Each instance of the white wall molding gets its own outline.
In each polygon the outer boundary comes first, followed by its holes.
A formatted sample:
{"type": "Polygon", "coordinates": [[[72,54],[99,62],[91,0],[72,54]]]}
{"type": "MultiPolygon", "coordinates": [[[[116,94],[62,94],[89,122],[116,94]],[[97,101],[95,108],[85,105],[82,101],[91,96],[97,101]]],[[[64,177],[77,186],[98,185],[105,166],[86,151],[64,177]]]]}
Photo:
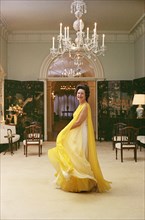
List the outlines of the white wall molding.
{"type": "MultiPolygon", "coordinates": [[[[51,43],[52,41],[52,37],[55,36],[57,37],[59,30],[57,31],[14,31],[10,33],[8,32],[7,25],[5,20],[1,15],[0,22],[0,35],[6,40],[10,43],[26,43],[24,42],[31,43],[44,43],[46,42],[51,43]]],[[[135,41],[141,36],[145,33],[145,14],[143,14],[143,15],[136,23],[131,29],[129,32],[117,32],[113,31],[111,32],[105,31],[102,33],[103,32],[99,32],[99,35],[102,35],[104,32],[106,36],[105,38],[106,42],[107,43],[113,43],[118,42],[116,43],[125,42],[131,42],[131,43],[135,41]]],[[[75,33],[73,32],[71,33],[70,31],[70,35],[71,35],[74,40],[75,38],[75,33]]]]}
{"type": "MultiPolygon", "coordinates": [[[[40,70],[39,80],[49,80],[49,79],[53,81],[53,80],[56,81],[61,81],[68,80],[68,79],[73,81],[74,80],[75,82],[76,78],[71,79],[73,78],[64,77],[66,78],[62,77],[48,77],[48,72],[50,65],[56,58],[53,59],[51,55],[50,54],[43,60],[40,70]]],[[[91,60],[86,57],[84,58],[88,60],[88,61],[93,67],[95,73],[95,77],[94,75],[93,80],[95,79],[100,80],[104,80],[105,78],[104,72],[102,64],[98,58],[97,56],[96,61],[92,60],[94,59],[91,60]]],[[[85,78],[89,79],[86,77],[82,77],[83,80],[85,80],[85,78]]],[[[90,79],[91,80],[92,80],[91,76],[90,79]]],[[[80,81],[80,78],[79,79],[80,81]]]]}
{"type": "MultiPolygon", "coordinates": [[[[7,26],[5,22],[1,18],[0,28],[2,29],[2,33],[5,37],[6,34],[8,37],[8,42],[11,43],[15,42],[18,43],[26,43],[24,42],[31,43],[51,43],[52,41],[52,37],[55,36],[56,38],[59,33],[59,29],[58,31],[39,31],[41,32],[35,31],[15,31],[8,34],[6,26],[7,26]]],[[[136,23],[131,29],[129,32],[114,32],[116,31],[108,32],[109,31],[100,32],[97,34],[102,35],[103,33],[106,35],[105,39],[106,43],[113,43],[128,42],[132,43],[138,39],[139,37],[145,33],[145,13],[136,23]]],[[[69,33],[72,37],[72,40],[75,39],[75,34],[73,31],[69,33]]]]}
{"type": "Polygon", "coordinates": [[[6,74],[3,69],[0,63],[0,123],[3,123],[4,121],[4,79],[6,75],[6,74]]]}
{"type": "MultiPolygon", "coordinates": [[[[54,32],[14,32],[10,34],[9,34],[8,38],[8,42],[11,43],[50,43],[51,45],[52,40],[52,36],[57,37],[58,33],[58,31],[54,32]]],[[[133,38],[134,39],[130,34],[126,33],[107,33],[106,31],[105,35],[106,35],[105,39],[106,43],[113,43],[118,42],[116,43],[125,42],[133,42],[133,38]]],[[[72,35],[72,40],[75,39],[75,35],[74,33],[70,33],[71,37],[72,35]]],[[[103,33],[99,33],[100,37],[102,34],[103,33]]]]}
{"type": "Polygon", "coordinates": [[[36,43],[51,42],[51,38],[52,39],[50,36],[52,35],[49,33],[45,33],[47,32],[42,33],[28,32],[17,32],[9,34],[8,38],[8,42],[11,43],[36,43]]]}
{"type": "Polygon", "coordinates": [[[145,34],[145,13],[133,27],[130,31],[130,33],[133,37],[134,41],[135,41],[140,37],[145,34]]]}
{"type": "Polygon", "coordinates": [[[0,36],[6,40],[7,42],[8,38],[8,32],[6,23],[2,17],[0,19],[0,36]]]}

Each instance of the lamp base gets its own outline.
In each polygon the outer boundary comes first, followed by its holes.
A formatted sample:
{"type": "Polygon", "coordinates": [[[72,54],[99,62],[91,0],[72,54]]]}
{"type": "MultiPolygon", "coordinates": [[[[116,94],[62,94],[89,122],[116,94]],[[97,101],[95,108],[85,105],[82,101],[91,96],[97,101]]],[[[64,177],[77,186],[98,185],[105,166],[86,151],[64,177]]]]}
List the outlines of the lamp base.
{"type": "Polygon", "coordinates": [[[140,105],[139,105],[136,110],[137,114],[137,118],[139,119],[143,118],[144,108],[140,105]]]}

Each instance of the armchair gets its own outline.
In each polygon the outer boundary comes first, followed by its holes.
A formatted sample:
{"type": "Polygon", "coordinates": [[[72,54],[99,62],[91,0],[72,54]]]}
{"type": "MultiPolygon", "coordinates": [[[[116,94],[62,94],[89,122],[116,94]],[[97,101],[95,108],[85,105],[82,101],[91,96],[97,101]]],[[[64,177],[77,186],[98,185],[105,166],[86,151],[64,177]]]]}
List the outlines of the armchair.
{"type": "Polygon", "coordinates": [[[16,127],[17,126],[13,125],[0,124],[0,152],[4,151],[4,149],[2,149],[2,146],[6,146],[4,145],[9,146],[4,148],[8,150],[10,149],[12,150],[11,152],[13,155],[12,151],[13,153],[13,145],[11,149],[10,146],[10,133],[12,138],[11,140],[11,144],[14,145],[15,145],[16,149],[17,150],[20,145],[20,135],[16,133],[16,127]]]}
{"type": "Polygon", "coordinates": [[[6,153],[9,149],[11,151],[11,155],[15,154],[13,152],[13,143],[14,145],[13,140],[14,135],[12,134],[12,130],[11,129],[7,129],[7,136],[4,137],[8,139],[8,148],[5,152],[4,154],[6,154],[6,153]]]}
{"type": "Polygon", "coordinates": [[[35,125],[32,125],[25,127],[24,135],[25,139],[23,140],[24,150],[24,154],[27,158],[28,147],[37,146],[38,146],[38,152],[39,158],[42,153],[42,142],[43,144],[42,134],[41,127],[37,125],[33,124],[35,125]]]}
{"type": "Polygon", "coordinates": [[[138,129],[134,127],[130,126],[128,126],[121,129],[121,141],[117,143],[115,143],[116,155],[116,160],[117,158],[117,154],[119,149],[121,152],[121,162],[123,162],[123,151],[126,150],[130,150],[130,149],[134,151],[134,159],[136,163],[137,161],[137,135],[138,129]]]}
{"type": "Polygon", "coordinates": [[[116,123],[115,125],[114,123],[113,130],[113,137],[112,137],[113,151],[115,148],[115,144],[121,141],[121,129],[125,127],[126,126],[128,126],[124,123],[116,123]]]}
{"type": "Polygon", "coordinates": [[[141,152],[142,147],[145,146],[145,126],[142,126],[138,128],[137,142],[138,141],[139,142],[140,150],[141,152]]]}

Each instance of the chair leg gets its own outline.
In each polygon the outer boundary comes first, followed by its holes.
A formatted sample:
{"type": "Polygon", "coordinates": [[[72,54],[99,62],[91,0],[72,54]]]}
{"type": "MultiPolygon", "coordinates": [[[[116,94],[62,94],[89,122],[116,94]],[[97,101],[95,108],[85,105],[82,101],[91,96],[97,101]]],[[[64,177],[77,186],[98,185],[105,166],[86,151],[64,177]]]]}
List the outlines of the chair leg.
{"type": "Polygon", "coordinates": [[[12,143],[11,145],[9,142],[8,147],[4,153],[4,155],[9,151],[10,151],[12,156],[14,153],[13,152],[13,148],[12,143]]]}
{"type": "Polygon", "coordinates": [[[113,144],[113,151],[115,148],[115,143],[113,142],[112,146],[113,144]]]}
{"type": "Polygon", "coordinates": [[[117,154],[118,152],[116,147],[116,149],[116,161],[117,159],[117,154]]]}
{"type": "Polygon", "coordinates": [[[20,147],[20,141],[16,142],[18,143],[18,150],[20,147]]]}
{"type": "Polygon", "coordinates": [[[137,149],[135,147],[134,152],[134,157],[136,163],[137,161],[137,149]]]}
{"type": "Polygon", "coordinates": [[[17,143],[17,149],[21,148],[20,147],[20,141],[17,141],[16,145],[17,143]]]}
{"type": "Polygon", "coordinates": [[[39,145],[39,149],[38,147],[39,152],[39,156],[43,155],[42,154],[42,145],[39,145]]]}
{"type": "Polygon", "coordinates": [[[142,149],[142,147],[140,143],[140,152],[142,149]]]}
{"type": "Polygon", "coordinates": [[[123,162],[123,150],[121,148],[121,162],[123,162]]]}
{"type": "Polygon", "coordinates": [[[18,150],[17,143],[17,142],[14,143],[15,147],[16,152],[18,150]]]}
{"type": "Polygon", "coordinates": [[[25,155],[27,158],[27,145],[24,147],[26,148],[25,151],[25,155]]]}
{"type": "Polygon", "coordinates": [[[24,146],[24,155],[27,153],[25,152],[26,150],[25,144],[24,146]]]}
{"type": "Polygon", "coordinates": [[[15,154],[13,152],[13,144],[11,143],[10,145],[11,155],[15,154]]]}
{"type": "Polygon", "coordinates": [[[38,154],[40,158],[41,150],[41,146],[39,144],[38,149],[39,153],[38,151],[38,154]]]}

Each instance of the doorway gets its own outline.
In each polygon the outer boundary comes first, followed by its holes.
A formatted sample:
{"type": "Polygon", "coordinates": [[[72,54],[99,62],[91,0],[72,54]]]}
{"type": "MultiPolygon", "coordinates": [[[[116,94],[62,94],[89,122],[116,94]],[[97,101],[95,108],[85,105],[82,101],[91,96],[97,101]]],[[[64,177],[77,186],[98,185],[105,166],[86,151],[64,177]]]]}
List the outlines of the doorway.
{"type": "Polygon", "coordinates": [[[73,113],[76,109],[79,103],[76,99],[74,92],[77,85],[80,84],[86,84],[89,86],[90,90],[89,104],[90,104],[92,111],[92,117],[95,133],[96,131],[96,82],[94,81],[48,81],[47,84],[47,92],[48,90],[47,99],[47,120],[48,128],[47,133],[48,141],[56,141],[56,138],[59,132],[69,123],[73,116],[73,113]]]}
{"type": "Polygon", "coordinates": [[[72,59],[70,59],[69,54],[64,53],[61,57],[52,58],[50,54],[45,58],[42,64],[40,71],[40,80],[44,80],[44,140],[52,140],[51,135],[53,130],[54,122],[54,107],[53,102],[54,94],[52,89],[53,87],[52,82],[61,82],[65,83],[67,81],[71,82],[73,81],[77,83],[80,82],[84,82],[88,84],[90,88],[91,95],[89,99],[89,101],[92,111],[92,117],[94,128],[96,135],[96,139],[98,136],[98,118],[97,99],[96,101],[97,95],[97,81],[100,80],[104,80],[104,73],[102,65],[99,59],[97,57],[95,61],[91,60],[86,57],[84,57],[83,62],[83,64],[77,68],[72,59]],[[78,69],[80,74],[76,76],[76,73],[78,73],[78,69]]]}

